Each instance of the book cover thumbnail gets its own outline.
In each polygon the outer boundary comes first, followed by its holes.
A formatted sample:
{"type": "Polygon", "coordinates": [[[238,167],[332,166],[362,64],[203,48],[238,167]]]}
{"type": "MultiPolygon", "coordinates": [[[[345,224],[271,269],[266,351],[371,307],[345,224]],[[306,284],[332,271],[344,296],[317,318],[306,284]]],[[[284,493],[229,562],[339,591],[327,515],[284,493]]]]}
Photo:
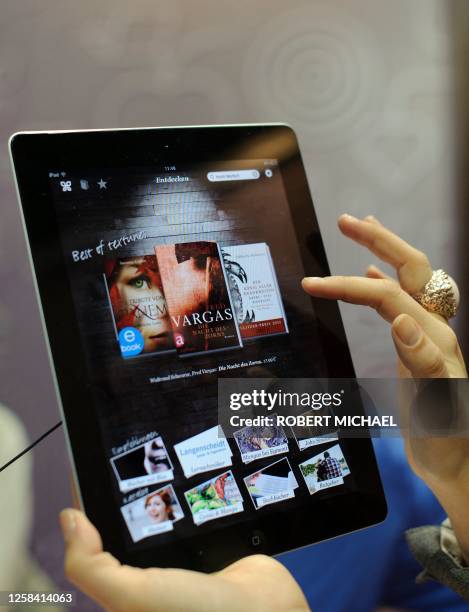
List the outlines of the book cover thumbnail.
{"type": "Polygon", "coordinates": [[[308,459],[298,465],[311,495],[320,490],[341,485],[344,483],[344,478],[350,474],[350,469],[343,454],[340,444],[337,444],[323,452],[308,459]]]}
{"type": "Polygon", "coordinates": [[[242,343],[228,288],[228,284],[217,243],[205,241],[156,246],[155,249],[174,337],[174,342],[180,356],[241,347],[242,343]]]}
{"type": "Polygon", "coordinates": [[[243,512],[244,509],[242,496],[232,472],[228,471],[222,474],[196,486],[184,494],[191,511],[194,523],[197,526],[208,521],[224,517],[233,514],[243,512]]]}
{"type": "Polygon", "coordinates": [[[165,351],[174,350],[173,334],[156,257],[152,255],[111,259],[105,260],[105,280],[116,333],[123,357],[133,357],[143,353],[147,354],[165,351]]]}
{"type": "Polygon", "coordinates": [[[241,335],[242,339],[252,339],[263,336],[288,333],[288,327],[281,297],[269,247],[266,243],[256,243],[222,247],[222,254],[241,335]]]}

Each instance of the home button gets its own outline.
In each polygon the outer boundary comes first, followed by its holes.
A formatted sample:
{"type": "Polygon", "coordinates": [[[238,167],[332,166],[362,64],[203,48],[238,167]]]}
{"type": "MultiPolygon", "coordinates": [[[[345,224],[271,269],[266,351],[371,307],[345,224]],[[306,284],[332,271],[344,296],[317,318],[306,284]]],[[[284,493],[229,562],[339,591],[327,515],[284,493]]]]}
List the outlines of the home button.
{"type": "Polygon", "coordinates": [[[263,532],[259,530],[254,530],[251,534],[250,539],[251,537],[251,547],[257,550],[263,548],[265,544],[265,537],[263,532]]]}

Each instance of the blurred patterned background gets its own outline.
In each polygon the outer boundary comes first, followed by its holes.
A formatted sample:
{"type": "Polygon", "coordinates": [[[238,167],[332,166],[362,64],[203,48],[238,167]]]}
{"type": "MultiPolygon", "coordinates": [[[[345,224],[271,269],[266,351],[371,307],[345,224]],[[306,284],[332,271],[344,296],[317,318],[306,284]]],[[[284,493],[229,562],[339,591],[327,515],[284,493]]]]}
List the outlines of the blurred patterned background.
{"type": "MultiPolygon", "coordinates": [[[[458,85],[464,79],[455,57],[456,0],[290,0],[224,1],[92,0],[2,0],[0,28],[0,131],[3,144],[0,160],[1,217],[0,222],[0,399],[22,419],[32,439],[59,420],[8,159],[7,140],[14,131],[276,121],[289,122],[297,132],[333,273],[361,273],[372,259],[358,247],[345,242],[336,229],[336,216],[345,211],[361,216],[372,214],[419,248],[425,249],[436,267],[443,267],[456,276],[463,271],[456,258],[458,189],[458,134],[462,125],[456,121],[458,85]]],[[[70,500],[67,459],[60,429],[35,450],[33,519],[32,551],[58,584],[63,584],[61,542],[56,515],[70,500]]],[[[394,376],[394,366],[389,330],[371,310],[341,306],[357,371],[360,376],[394,376]]]]}

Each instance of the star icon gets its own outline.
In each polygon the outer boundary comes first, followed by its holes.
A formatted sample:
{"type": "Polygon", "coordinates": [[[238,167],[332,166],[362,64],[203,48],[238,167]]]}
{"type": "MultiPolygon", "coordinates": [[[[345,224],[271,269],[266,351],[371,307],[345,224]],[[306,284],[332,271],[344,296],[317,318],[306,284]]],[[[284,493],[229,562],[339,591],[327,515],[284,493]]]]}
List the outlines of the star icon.
{"type": "Polygon", "coordinates": [[[105,181],[101,178],[97,183],[98,184],[100,189],[106,189],[107,187],[107,181],[105,181]]]}

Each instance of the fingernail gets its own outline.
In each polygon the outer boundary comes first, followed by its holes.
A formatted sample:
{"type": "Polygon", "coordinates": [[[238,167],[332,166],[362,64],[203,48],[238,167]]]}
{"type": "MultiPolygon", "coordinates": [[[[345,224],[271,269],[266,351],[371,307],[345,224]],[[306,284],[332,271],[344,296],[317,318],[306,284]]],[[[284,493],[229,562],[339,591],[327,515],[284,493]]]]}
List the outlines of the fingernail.
{"type": "Polygon", "coordinates": [[[351,221],[354,222],[359,220],[355,217],[347,213],[343,213],[340,218],[345,219],[348,221],[351,221]]]}
{"type": "Polygon", "coordinates": [[[64,539],[67,543],[71,538],[76,528],[76,518],[75,513],[73,509],[65,509],[60,514],[60,523],[62,530],[64,539]]]}
{"type": "Polygon", "coordinates": [[[312,282],[316,283],[325,280],[321,277],[305,277],[302,282],[312,282]]]}
{"type": "Polygon", "coordinates": [[[400,318],[395,325],[394,330],[397,336],[402,343],[410,347],[415,346],[419,340],[421,336],[421,331],[420,329],[411,317],[405,315],[400,317],[400,318]]]}

